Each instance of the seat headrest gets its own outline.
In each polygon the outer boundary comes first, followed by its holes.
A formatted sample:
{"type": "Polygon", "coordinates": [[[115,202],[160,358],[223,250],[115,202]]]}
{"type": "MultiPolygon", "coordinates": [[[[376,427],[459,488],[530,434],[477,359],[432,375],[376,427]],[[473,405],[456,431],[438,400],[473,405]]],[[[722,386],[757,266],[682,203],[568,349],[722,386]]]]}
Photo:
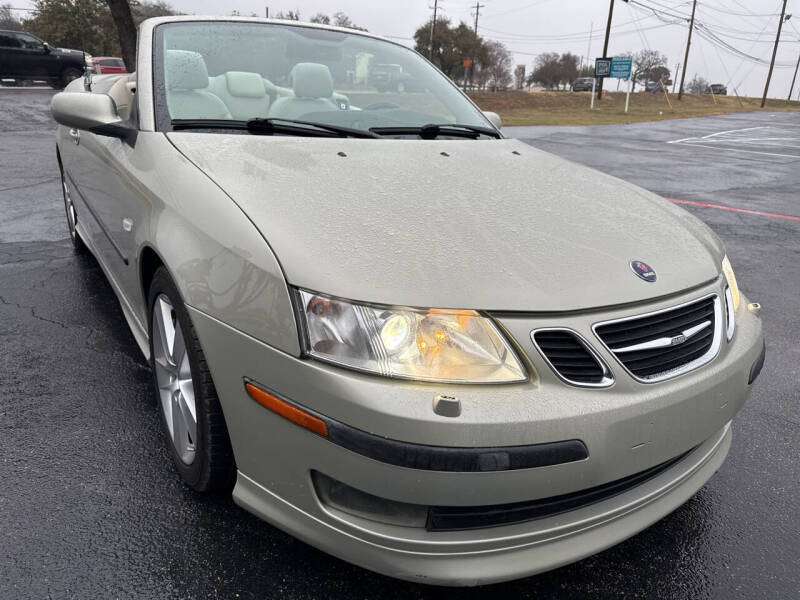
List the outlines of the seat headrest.
{"type": "Polygon", "coordinates": [[[333,80],[330,71],[326,65],[315,63],[298,63],[292,69],[291,73],[294,95],[298,98],[328,98],[332,96],[333,92],[333,80]]]}
{"type": "Polygon", "coordinates": [[[165,60],[165,79],[168,89],[194,90],[208,88],[209,82],[207,68],[202,55],[196,52],[181,50],[167,50],[165,60]]]}
{"type": "Polygon", "coordinates": [[[225,73],[226,84],[228,92],[233,96],[239,97],[258,98],[263,98],[266,94],[265,84],[263,79],[258,73],[246,72],[230,71],[225,73]]]}

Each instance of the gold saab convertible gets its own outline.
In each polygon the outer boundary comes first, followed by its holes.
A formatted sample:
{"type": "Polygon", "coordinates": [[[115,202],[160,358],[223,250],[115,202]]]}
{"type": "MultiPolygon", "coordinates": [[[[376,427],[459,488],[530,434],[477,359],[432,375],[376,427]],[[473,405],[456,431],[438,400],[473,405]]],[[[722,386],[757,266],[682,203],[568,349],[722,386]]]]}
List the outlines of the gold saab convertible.
{"type": "Polygon", "coordinates": [[[76,80],[52,100],[67,219],[75,249],[93,253],[116,292],[131,330],[151,366],[166,438],[178,473],[195,491],[231,490],[236,503],[298,538],[353,563],[399,578],[448,585],[478,585],[538,573],[590,555],[637,533],[683,504],[704,485],[727,457],[732,424],[765,360],[759,309],[741,294],[721,241],[697,219],[663,199],[627,183],[503,137],[497,115],[482,112],[419,53],[366,32],[280,21],[189,16],[150,19],[140,26],[137,72],[76,80]]]}

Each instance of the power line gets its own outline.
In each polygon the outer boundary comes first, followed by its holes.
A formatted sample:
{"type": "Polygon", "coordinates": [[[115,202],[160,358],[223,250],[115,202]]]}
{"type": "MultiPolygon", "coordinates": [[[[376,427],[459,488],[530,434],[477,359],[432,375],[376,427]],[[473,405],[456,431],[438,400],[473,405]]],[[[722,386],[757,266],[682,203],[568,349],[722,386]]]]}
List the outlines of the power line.
{"type": "Polygon", "coordinates": [[[538,1],[523,6],[510,9],[489,15],[484,18],[494,18],[515,12],[528,9],[545,3],[551,0],[538,0],[538,1]]]}

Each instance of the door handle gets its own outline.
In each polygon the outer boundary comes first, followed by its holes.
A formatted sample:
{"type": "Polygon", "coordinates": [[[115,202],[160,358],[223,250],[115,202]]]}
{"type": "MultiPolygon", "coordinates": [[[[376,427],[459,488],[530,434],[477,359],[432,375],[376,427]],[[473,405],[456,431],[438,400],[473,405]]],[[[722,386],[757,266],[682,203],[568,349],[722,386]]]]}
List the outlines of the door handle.
{"type": "Polygon", "coordinates": [[[76,145],[80,143],[80,131],[77,129],[73,128],[69,130],[69,134],[72,138],[76,145]]]}

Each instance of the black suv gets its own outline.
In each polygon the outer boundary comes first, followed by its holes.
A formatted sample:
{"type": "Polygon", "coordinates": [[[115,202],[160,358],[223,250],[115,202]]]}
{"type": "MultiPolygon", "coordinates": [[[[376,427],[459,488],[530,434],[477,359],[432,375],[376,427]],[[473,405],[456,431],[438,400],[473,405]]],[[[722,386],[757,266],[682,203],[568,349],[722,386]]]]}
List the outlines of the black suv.
{"type": "Polygon", "coordinates": [[[711,84],[705,89],[704,93],[706,94],[723,95],[727,95],[727,88],[722,84],[711,84]]]}
{"type": "Polygon", "coordinates": [[[27,80],[38,80],[47,81],[52,87],[61,88],[74,79],[82,76],[87,65],[92,58],[78,50],[54,48],[31,34],[15,31],[0,30],[0,79],[27,80]]]}

